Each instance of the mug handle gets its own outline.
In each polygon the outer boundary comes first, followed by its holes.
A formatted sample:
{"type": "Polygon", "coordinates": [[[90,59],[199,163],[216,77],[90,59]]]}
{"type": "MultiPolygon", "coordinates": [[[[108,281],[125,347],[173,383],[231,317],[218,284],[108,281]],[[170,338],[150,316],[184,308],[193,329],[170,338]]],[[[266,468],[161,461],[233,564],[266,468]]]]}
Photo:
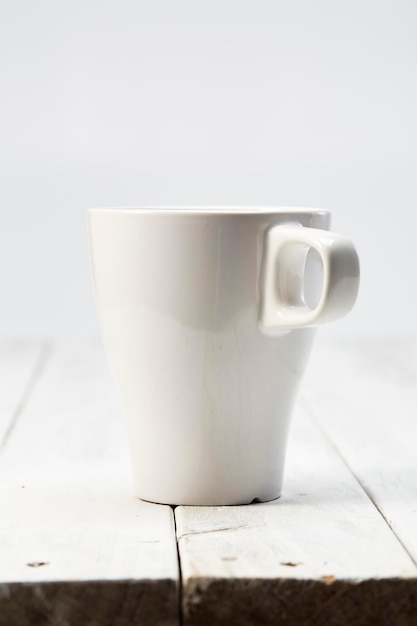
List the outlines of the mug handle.
{"type": "MultiPolygon", "coordinates": [[[[351,241],[337,234],[324,230],[299,226],[276,225],[266,231],[260,286],[260,324],[265,331],[277,331],[296,328],[317,326],[340,319],[350,311],[356,301],[359,285],[359,260],[355,247],[351,241]],[[305,297],[305,271],[307,255],[310,249],[314,249],[320,257],[322,268],[322,282],[321,293],[317,305],[312,308],[307,303],[305,297]]],[[[317,292],[317,284],[312,286],[317,292]]]]}

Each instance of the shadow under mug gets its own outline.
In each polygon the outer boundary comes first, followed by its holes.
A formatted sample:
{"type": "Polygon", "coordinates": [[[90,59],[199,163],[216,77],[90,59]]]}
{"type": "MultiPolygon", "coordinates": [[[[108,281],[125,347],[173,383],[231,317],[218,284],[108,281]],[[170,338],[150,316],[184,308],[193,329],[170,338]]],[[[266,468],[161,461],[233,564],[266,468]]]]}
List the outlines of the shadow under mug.
{"type": "Polygon", "coordinates": [[[308,359],[317,326],[343,317],[354,306],[359,284],[359,260],[352,242],[328,230],[330,217],[327,211],[289,208],[212,208],[89,209],[90,250],[95,291],[103,338],[108,358],[126,412],[136,494],[142,499],[161,503],[191,505],[228,505],[270,500],[280,497],[289,425],[299,384],[308,359]]]}

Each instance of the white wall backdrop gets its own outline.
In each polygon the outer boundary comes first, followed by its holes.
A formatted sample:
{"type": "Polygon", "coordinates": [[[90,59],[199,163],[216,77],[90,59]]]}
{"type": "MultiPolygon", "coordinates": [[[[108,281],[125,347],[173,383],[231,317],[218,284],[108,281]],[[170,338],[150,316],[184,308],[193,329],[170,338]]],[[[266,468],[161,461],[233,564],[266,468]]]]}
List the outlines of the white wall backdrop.
{"type": "Polygon", "coordinates": [[[333,228],[356,241],[362,264],[362,290],[354,313],[327,332],[350,335],[413,330],[417,316],[417,3],[413,0],[257,0],[249,1],[101,0],[2,0],[0,7],[0,336],[33,337],[91,336],[98,333],[88,265],[85,210],[88,206],[166,204],[273,204],[322,207],[333,211],[333,228]]]}

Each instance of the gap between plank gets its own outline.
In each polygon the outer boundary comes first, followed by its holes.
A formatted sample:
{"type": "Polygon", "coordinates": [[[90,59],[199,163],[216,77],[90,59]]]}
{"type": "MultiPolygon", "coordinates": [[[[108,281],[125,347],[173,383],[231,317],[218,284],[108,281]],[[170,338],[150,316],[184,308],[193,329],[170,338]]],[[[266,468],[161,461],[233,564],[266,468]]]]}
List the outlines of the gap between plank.
{"type": "Polygon", "coordinates": [[[362,482],[345,457],[341,452],[336,444],[321,423],[315,411],[305,397],[301,395],[300,398],[300,404],[308,413],[327,442],[338,455],[341,460],[350,472],[364,492],[372,504],[383,519],[392,533],[403,548],[416,568],[417,568],[417,561],[410,552],[400,537],[391,525],[386,516],[374,499],[371,492],[362,482]]]}
{"type": "Polygon", "coordinates": [[[47,361],[50,355],[52,348],[52,344],[46,342],[41,345],[40,351],[32,371],[27,382],[20,399],[13,414],[9,424],[0,443],[0,451],[5,447],[13,431],[17,424],[19,419],[32,395],[38,381],[44,370],[47,361]]]}
{"type": "Polygon", "coordinates": [[[177,505],[171,505],[173,515],[174,523],[174,528],[176,544],[177,551],[178,571],[178,625],[183,626],[183,586],[182,577],[181,558],[180,553],[179,540],[177,528],[176,511],[177,505]]]}

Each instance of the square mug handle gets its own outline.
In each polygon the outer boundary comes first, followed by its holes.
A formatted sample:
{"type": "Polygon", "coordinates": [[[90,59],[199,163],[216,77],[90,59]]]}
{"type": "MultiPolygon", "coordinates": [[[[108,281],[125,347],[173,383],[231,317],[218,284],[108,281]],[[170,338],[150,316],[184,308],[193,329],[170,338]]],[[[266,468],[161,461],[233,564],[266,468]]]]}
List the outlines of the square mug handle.
{"type": "MultiPolygon", "coordinates": [[[[270,332],[303,327],[311,327],[335,321],[346,315],[352,308],[356,300],[359,286],[359,261],[357,252],[351,241],[335,233],[319,229],[297,226],[276,225],[266,230],[260,285],[260,323],[263,329],[270,332]],[[306,288],[306,258],[310,248],[318,253],[322,268],[321,294],[318,293],[318,303],[312,307],[306,302],[305,294],[306,288]]],[[[317,292],[321,285],[310,285],[317,292]]]]}

